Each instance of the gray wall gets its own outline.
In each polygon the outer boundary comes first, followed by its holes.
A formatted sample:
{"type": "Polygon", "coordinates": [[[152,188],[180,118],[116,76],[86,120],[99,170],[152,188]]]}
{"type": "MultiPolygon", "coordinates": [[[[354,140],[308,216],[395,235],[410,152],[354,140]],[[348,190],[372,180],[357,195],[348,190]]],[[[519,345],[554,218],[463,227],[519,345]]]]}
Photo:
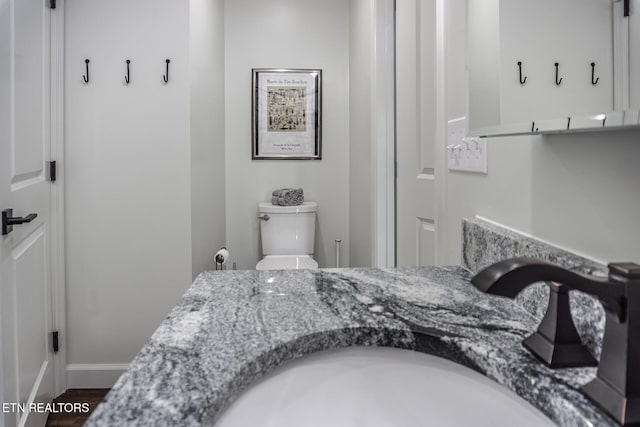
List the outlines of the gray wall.
{"type": "Polygon", "coordinates": [[[194,278],[202,271],[215,268],[214,255],[219,248],[225,245],[225,168],[224,53],[224,0],[190,0],[190,11],[189,42],[190,46],[190,111],[191,147],[191,210],[192,230],[191,234],[192,256],[192,274],[194,278]]]}
{"type": "Polygon", "coordinates": [[[373,262],[372,238],[373,228],[372,219],[373,213],[372,206],[373,177],[371,167],[371,83],[370,72],[372,61],[372,50],[373,38],[371,21],[373,4],[368,0],[350,0],[350,75],[349,86],[350,108],[350,144],[349,185],[350,206],[349,229],[351,245],[350,256],[350,267],[364,267],[371,266],[373,262]]]}
{"type": "Polygon", "coordinates": [[[226,77],[225,107],[226,159],[225,184],[227,244],[231,254],[239,269],[253,269],[260,258],[259,222],[257,218],[257,203],[270,200],[272,190],[283,187],[302,187],[305,192],[305,200],[318,202],[315,257],[321,267],[333,267],[334,239],[342,239],[343,265],[349,265],[349,2],[342,0],[274,0],[269,2],[254,0],[225,0],[225,55],[226,77]],[[251,68],[321,68],[323,72],[323,84],[322,161],[265,160],[251,161],[251,68]]]}
{"type": "MultiPolygon", "coordinates": [[[[594,259],[602,261],[619,260],[640,260],[640,227],[636,226],[640,204],[638,193],[640,186],[640,131],[618,131],[610,132],[549,136],[529,136],[490,138],[488,142],[489,175],[485,176],[455,172],[446,172],[447,247],[442,248],[445,263],[460,263],[460,219],[479,215],[594,259]]],[[[466,27],[461,17],[466,15],[466,0],[447,0],[445,4],[446,106],[447,120],[467,115],[467,85],[465,65],[466,27]]]]}

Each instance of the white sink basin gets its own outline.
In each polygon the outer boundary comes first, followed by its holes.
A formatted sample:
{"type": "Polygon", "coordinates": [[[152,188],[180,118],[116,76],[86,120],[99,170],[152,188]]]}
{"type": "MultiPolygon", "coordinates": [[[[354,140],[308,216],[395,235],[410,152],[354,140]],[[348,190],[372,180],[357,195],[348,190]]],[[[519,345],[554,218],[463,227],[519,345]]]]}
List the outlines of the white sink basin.
{"type": "Polygon", "coordinates": [[[536,409],[517,395],[490,379],[470,369],[444,359],[412,351],[378,347],[356,347],[313,354],[284,364],[262,378],[245,391],[223,414],[215,427],[314,427],[328,427],[451,426],[498,427],[554,426],[552,422],[536,409]]]}

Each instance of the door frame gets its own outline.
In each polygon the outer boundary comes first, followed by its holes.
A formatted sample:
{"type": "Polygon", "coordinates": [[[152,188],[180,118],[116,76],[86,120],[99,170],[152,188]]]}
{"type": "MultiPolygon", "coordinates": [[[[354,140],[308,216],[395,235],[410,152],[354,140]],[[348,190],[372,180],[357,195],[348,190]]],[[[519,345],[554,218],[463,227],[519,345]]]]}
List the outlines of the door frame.
{"type": "MultiPolygon", "coordinates": [[[[396,208],[395,187],[396,183],[395,134],[396,119],[395,90],[395,8],[395,0],[374,0],[373,32],[374,37],[372,61],[371,106],[371,133],[374,146],[372,151],[373,213],[373,267],[396,267],[396,208]]],[[[435,265],[442,263],[446,256],[448,246],[446,233],[447,225],[446,182],[446,141],[445,46],[445,0],[434,0],[436,4],[436,100],[435,161],[434,214],[435,224],[435,265]]]]}
{"type": "Polygon", "coordinates": [[[374,38],[372,46],[371,110],[372,164],[372,172],[373,192],[372,197],[373,267],[395,267],[395,240],[395,0],[374,0],[373,5],[372,33],[374,38]]]}
{"type": "Polygon", "coordinates": [[[435,265],[442,265],[445,261],[448,251],[448,237],[446,231],[448,227],[448,215],[446,195],[446,186],[447,168],[446,159],[447,131],[446,122],[447,118],[446,109],[446,56],[445,52],[446,44],[446,16],[445,12],[446,0],[436,0],[436,27],[435,31],[436,39],[436,97],[435,101],[436,115],[435,146],[434,152],[435,160],[434,212],[435,228],[435,265]]]}
{"type": "Polygon", "coordinates": [[[57,172],[56,183],[51,183],[50,235],[51,243],[50,250],[52,309],[53,318],[52,322],[53,330],[58,331],[59,339],[59,351],[54,356],[55,392],[57,396],[67,390],[66,360],[66,295],[64,225],[65,218],[64,211],[64,173],[59,171],[64,171],[64,22],[64,0],[57,0],[55,9],[51,10],[50,41],[51,45],[50,56],[50,84],[51,144],[50,161],[56,161],[57,172]]]}

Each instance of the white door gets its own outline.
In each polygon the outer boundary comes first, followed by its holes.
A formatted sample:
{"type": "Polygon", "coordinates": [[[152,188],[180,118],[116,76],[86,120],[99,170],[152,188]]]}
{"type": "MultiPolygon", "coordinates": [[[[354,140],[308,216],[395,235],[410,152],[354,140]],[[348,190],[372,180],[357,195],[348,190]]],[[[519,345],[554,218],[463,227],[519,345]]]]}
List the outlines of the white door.
{"type": "MultiPolygon", "coordinates": [[[[54,388],[53,359],[51,339],[52,310],[49,273],[49,258],[50,232],[49,219],[50,185],[47,167],[50,153],[49,66],[49,39],[50,11],[43,0],[0,0],[0,123],[0,210],[13,209],[13,217],[24,217],[32,213],[38,214],[31,222],[14,226],[10,233],[0,236],[0,368],[0,401],[6,404],[24,404],[52,401],[54,388]]],[[[47,414],[28,411],[23,413],[14,406],[9,410],[3,409],[0,425],[6,427],[19,425],[44,426],[47,414]]]]}
{"type": "Polygon", "coordinates": [[[397,0],[396,7],[396,192],[396,266],[434,265],[435,261],[435,172],[436,104],[435,72],[436,68],[436,0],[397,0]]]}

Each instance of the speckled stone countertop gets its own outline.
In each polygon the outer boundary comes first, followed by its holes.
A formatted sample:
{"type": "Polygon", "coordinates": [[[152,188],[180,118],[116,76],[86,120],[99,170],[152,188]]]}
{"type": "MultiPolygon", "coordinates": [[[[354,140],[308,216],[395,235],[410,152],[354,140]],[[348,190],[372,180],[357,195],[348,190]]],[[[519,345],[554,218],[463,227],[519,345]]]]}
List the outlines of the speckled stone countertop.
{"type": "Polygon", "coordinates": [[[273,271],[210,271],[201,274],[153,335],[87,422],[86,426],[171,426],[212,425],[231,401],[259,377],[285,361],[321,350],[358,345],[393,346],[438,355],[475,369],[509,388],[539,409],[559,425],[584,426],[614,426],[614,422],[589,402],[578,389],[595,376],[595,368],[551,370],[540,363],[521,346],[521,340],[537,328],[537,319],[514,301],[481,293],[468,283],[472,273],[463,267],[425,267],[421,268],[273,271]]]}

